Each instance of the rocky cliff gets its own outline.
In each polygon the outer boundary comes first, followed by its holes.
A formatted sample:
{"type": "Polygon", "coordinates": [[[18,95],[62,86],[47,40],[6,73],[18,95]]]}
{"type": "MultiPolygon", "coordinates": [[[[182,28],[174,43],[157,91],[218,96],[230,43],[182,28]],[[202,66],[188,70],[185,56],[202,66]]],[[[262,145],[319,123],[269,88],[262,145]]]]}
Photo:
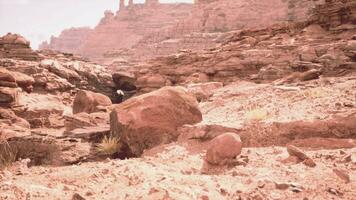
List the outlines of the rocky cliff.
{"type": "Polygon", "coordinates": [[[129,68],[113,67],[114,71],[128,71],[136,75],[137,79],[136,83],[138,88],[142,92],[147,92],[166,85],[171,85],[215,81],[222,82],[226,84],[240,79],[253,80],[259,82],[274,81],[290,75],[287,79],[282,81],[292,82],[303,78],[304,75],[313,77],[322,74],[326,76],[337,76],[355,73],[355,39],[356,29],[355,25],[356,2],[348,0],[341,3],[337,1],[329,1],[322,5],[315,7],[310,18],[306,21],[302,22],[278,24],[267,28],[253,28],[225,33],[221,37],[219,46],[203,52],[194,52],[188,51],[152,59],[145,64],[129,68]]]}
{"type": "Polygon", "coordinates": [[[93,30],[91,28],[87,27],[82,27],[80,28],[72,28],[64,30],[62,32],[58,37],[54,37],[52,36],[49,43],[47,42],[43,42],[39,47],[39,49],[52,49],[63,52],[67,53],[71,53],[78,54],[80,47],[83,43],[85,41],[86,41],[89,35],[93,30]]]}
{"type": "Polygon", "coordinates": [[[190,4],[133,4],[118,11],[116,15],[108,11],[106,12],[104,17],[91,33],[86,36],[84,41],[77,41],[75,49],[71,40],[77,37],[78,31],[71,31],[63,33],[57,38],[53,39],[53,42],[50,42],[49,46],[43,45],[40,47],[44,48],[49,47],[50,49],[59,50],[65,49],[70,52],[74,52],[96,61],[101,61],[103,58],[103,54],[118,51],[121,49],[130,48],[139,41],[146,35],[166,27],[174,25],[178,21],[188,16],[193,6],[190,4]],[[61,41],[58,45],[55,41],[61,41]]]}
{"type": "Polygon", "coordinates": [[[120,59],[129,60],[142,60],[159,55],[166,55],[177,52],[182,49],[201,50],[213,47],[217,44],[218,35],[215,33],[221,33],[237,29],[259,27],[265,27],[272,24],[292,20],[303,20],[307,17],[307,12],[322,0],[314,1],[305,0],[301,1],[270,0],[266,1],[249,0],[245,1],[227,0],[218,0],[214,1],[197,1],[194,5],[188,4],[170,4],[148,3],[142,5],[131,3],[129,6],[122,9],[115,15],[109,12],[105,12],[105,16],[100,23],[87,37],[83,35],[84,41],[78,40],[74,43],[70,41],[77,36],[78,32],[72,31],[68,34],[64,34],[55,39],[48,45],[43,45],[40,47],[77,53],[96,61],[105,62],[109,63],[114,60],[120,59]]]}

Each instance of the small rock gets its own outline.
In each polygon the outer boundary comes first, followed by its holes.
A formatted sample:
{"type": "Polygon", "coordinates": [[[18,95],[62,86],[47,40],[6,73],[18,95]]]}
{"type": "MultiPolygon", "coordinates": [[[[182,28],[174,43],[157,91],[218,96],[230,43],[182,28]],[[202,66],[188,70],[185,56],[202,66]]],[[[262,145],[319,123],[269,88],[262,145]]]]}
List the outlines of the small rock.
{"type": "Polygon", "coordinates": [[[151,200],[168,200],[170,199],[170,195],[169,195],[168,191],[167,191],[163,189],[151,188],[147,197],[148,198],[144,198],[144,199],[151,200]]]}
{"type": "Polygon", "coordinates": [[[304,164],[309,167],[315,167],[316,165],[316,163],[301,150],[298,148],[292,145],[288,145],[287,148],[287,150],[290,156],[292,157],[292,156],[296,157],[301,161],[303,161],[303,165],[304,164]]]}
{"type": "Polygon", "coordinates": [[[301,160],[305,160],[309,158],[303,151],[296,147],[292,145],[288,145],[287,148],[287,150],[290,156],[295,156],[299,158],[301,160]]]}
{"type": "Polygon", "coordinates": [[[211,144],[206,154],[205,160],[209,163],[215,165],[224,165],[228,163],[230,161],[234,159],[241,153],[242,147],[242,143],[240,138],[237,134],[233,133],[226,133],[217,137],[211,141],[211,144]]]}
{"type": "Polygon", "coordinates": [[[315,167],[316,165],[316,163],[310,158],[309,158],[305,160],[304,159],[303,164],[309,167],[315,167]]]}
{"type": "Polygon", "coordinates": [[[350,154],[345,156],[341,159],[342,164],[343,163],[347,163],[352,161],[352,158],[351,160],[352,155],[350,154]]]}
{"type": "Polygon", "coordinates": [[[77,193],[75,193],[72,198],[72,200],[84,200],[86,199],[77,193]]]}
{"type": "Polygon", "coordinates": [[[209,197],[205,195],[204,195],[199,198],[202,200],[209,200],[209,197]]]}
{"type": "Polygon", "coordinates": [[[289,188],[289,184],[285,183],[281,183],[275,182],[275,186],[276,188],[281,190],[285,190],[289,188]]]}
{"type": "Polygon", "coordinates": [[[328,188],[328,190],[327,191],[331,194],[338,196],[342,196],[343,194],[343,193],[336,189],[332,188],[328,188]]]}
{"type": "Polygon", "coordinates": [[[350,181],[350,177],[348,173],[347,172],[347,171],[335,168],[334,167],[333,171],[338,177],[342,179],[347,183],[351,182],[350,181]]]}

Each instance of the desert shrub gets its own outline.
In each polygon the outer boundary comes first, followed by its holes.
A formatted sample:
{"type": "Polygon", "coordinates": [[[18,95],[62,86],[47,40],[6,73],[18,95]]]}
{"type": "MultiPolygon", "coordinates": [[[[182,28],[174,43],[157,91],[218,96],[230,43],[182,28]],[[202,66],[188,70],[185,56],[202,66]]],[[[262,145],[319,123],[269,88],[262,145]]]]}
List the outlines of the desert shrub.
{"type": "Polygon", "coordinates": [[[323,88],[319,87],[317,88],[311,88],[303,91],[303,95],[306,97],[313,99],[321,98],[327,96],[328,94],[328,92],[323,88]]]}
{"type": "Polygon", "coordinates": [[[112,136],[106,136],[102,139],[101,144],[100,142],[97,146],[97,152],[103,155],[107,155],[109,156],[119,152],[121,148],[120,138],[110,135],[112,136]]]}
{"type": "Polygon", "coordinates": [[[253,121],[259,121],[264,120],[268,118],[268,113],[265,109],[261,108],[253,108],[249,109],[245,114],[245,118],[248,120],[253,121]]]}
{"type": "Polygon", "coordinates": [[[12,146],[6,141],[2,143],[0,143],[0,169],[1,169],[5,168],[9,166],[17,160],[17,152],[18,154],[17,148],[12,146]]]}

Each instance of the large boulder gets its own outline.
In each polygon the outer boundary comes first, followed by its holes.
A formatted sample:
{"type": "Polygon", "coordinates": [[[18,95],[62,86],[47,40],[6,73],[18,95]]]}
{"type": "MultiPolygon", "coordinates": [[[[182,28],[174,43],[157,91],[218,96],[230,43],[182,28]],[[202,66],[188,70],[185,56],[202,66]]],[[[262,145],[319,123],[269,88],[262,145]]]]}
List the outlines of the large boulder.
{"type": "Polygon", "coordinates": [[[91,113],[101,111],[102,107],[104,107],[112,105],[110,98],[102,94],[89,91],[82,90],[77,93],[77,94],[74,100],[73,105],[73,114],[81,113],[82,112],[91,113]]]}
{"type": "Polygon", "coordinates": [[[200,122],[202,119],[202,115],[199,109],[197,100],[192,96],[182,87],[165,87],[158,90],[130,99],[114,108],[110,116],[110,124],[111,132],[121,138],[122,142],[127,145],[131,154],[135,156],[140,156],[146,148],[148,149],[158,145],[171,142],[177,139],[178,133],[177,129],[185,124],[194,124],[200,122]]]}

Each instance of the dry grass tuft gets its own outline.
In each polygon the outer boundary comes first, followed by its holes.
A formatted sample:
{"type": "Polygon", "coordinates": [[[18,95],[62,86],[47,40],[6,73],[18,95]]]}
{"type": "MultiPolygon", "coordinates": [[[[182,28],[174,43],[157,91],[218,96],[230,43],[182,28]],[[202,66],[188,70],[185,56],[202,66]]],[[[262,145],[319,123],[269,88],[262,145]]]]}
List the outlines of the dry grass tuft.
{"type": "Polygon", "coordinates": [[[259,108],[252,108],[254,109],[250,109],[245,113],[245,117],[247,120],[254,121],[259,121],[264,120],[268,118],[268,113],[265,109],[259,108]]]}
{"type": "Polygon", "coordinates": [[[322,98],[328,96],[328,92],[323,88],[322,87],[318,87],[316,88],[311,88],[303,91],[303,95],[306,97],[313,99],[322,98]]]}
{"type": "Polygon", "coordinates": [[[118,138],[115,136],[105,136],[102,140],[100,144],[97,145],[97,150],[100,154],[104,155],[108,155],[109,156],[119,152],[121,148],[120,138],[118,138]]]}
{"type": "Polygon", "coordinates": [[[13,163],[16,162],[17,158],[17,152],[18,154],[17,148],[13,147],[11,147],[9,143],[6,141],[0,144],[0,169],[1,169],[5,168],[9,166],[13,163]]]}

